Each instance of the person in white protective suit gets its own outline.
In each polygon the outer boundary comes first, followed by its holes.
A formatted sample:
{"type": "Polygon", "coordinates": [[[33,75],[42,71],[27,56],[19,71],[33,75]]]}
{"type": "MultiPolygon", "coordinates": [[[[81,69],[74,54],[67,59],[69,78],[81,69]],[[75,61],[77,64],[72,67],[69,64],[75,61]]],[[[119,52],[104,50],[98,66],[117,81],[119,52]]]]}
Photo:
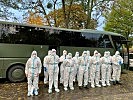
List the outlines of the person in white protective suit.
{"type": "Polygon", "coordinates": [[[74,64],[74,80],[73,80],[75,83],[76,79],[78,79],[78,74],[79,66],[78,62],[79,58],[79,52],[76,52],[74,58],[73,56],[74,64]]]}
{"type": "Polygon", "coordinates": [[[30,96],[33,95],[31,96],[35,95],[33,94],[38,95],[38,89],[39,75],[41,72],[41,68],[42,66],[41,61],[39,57],[37,57],[37,52],[35,51],[33,51],[31,55],[31,56],[26,63],[25,72],[28,82],[28,92],[27,96],[30,96]]]}
{"type": "Polygon", "coordinates": [[[113,75],[112,73],[113,82],[114,86],[116,84],[121,84],[120,81],[121,70],[121,66],[123,63],[123,59],[120,55],[119,51],[117,51],[116,51],[114,56],[113,54],[112,61],[113,66],[112,64],[113,70],[113,75]]]}
{"type": "Polygon", "coordinates": [[[47,84],[48,82],[48,64],[46,62],[49,56],[51,56],[52,50],[49,50],[48,53],[48,55],[44,57],[43,65],[44,67],[44,84],[47,84]]]}
{"type": "Polygon", "coordinates": [[[64,78],[63,80],[64,75],[64,68],[63,64],[62,64],[64,60],[65,60],[67,55],[67,51],[65,50],[63,50],[63,54],[60,58],[60,64],[61,62],[60,69],[60,83],[64,84],[63,83],[64,78]]]}
{"type": "Polygon", "coordinates": [[[70,89],[73,90],[74,90],[73,84],[74,72],[74,62],[72,58],[72,54],[70,53],[69,52],[66,58],[63,62],[64,70],[64,90],[67,91],[68,89],[67,88],[69,83],[69,85],[70,89]]]}
{"type": "Polygon", "coordinates": [[[91,82],[90,75],[90,61],[91,59],[90,52],[91,51],[87,50],[87,54],[88,64],[88,82],[91,82]]]}
{"type": "Polygon", "coordinates": [[[59,57],[60,56],[56,55],[56,50],[54,49],[52,49],[52,53],[51,54],[46,61],[46,62],[48,65],[48,70],[49,82],[49,86],[48,93],[52,93],[52,87],[54,83],[55,92],[56,91],[57,92],[61,91],[58,89],[58,80],[59,66],[58,68],[59,61],[59,57]]]}
{"type": "Polygon", "coordinates": [[[102,56],[101,59],[101,65],[102,63],[101,68],[101,76],[102,82],[102,86],[107,86],[105,85],[110,86],[110,81],[109,83],[111,75],[110,68],[111,70],[110,66],[111,67],[112,60],[110,54],[110,52],[109,51],[105,51],[104,54],[103,58],[102,56]]]}
{"type": "Polygon", "coordinates": [[[88,65],[87,52],[85,51],[83,51],[82,56],[79,57],[79,62],[78,60],[79,66],[78,79],[78,83],[79,89],[82,89],[82,85],[84,85],[85,88],[88,88],[88,65]],[[84,83],[83,84],[83,82],[84,82],[84,83]]]}
{"type": "Polygon", "coordinates": [[[95,49],[94,54],[91,59],[90,63],[91,67],[90,72],[91,76],[90,74],[91,78],[91,87],[94,88],[96,84],[97,87],[101,87],[100,83],[99,85],[100,77],[100,64],[101,66],[100,57],[100,53],[98,53],[97,49],[96,51],[95,49]],[[94,81],[95,81],[95,82],[94,83],[94,81]]]}
{"type": "Polygon", "coordinates": [[[113,67],[112,69],[112,55],[111,57],[109,50],[108,52],[108,56],[111,60],[110,72],[110,76],[109,79],[110,77],[109,81],[110,81],[114,80],[112,78],[113,67]]]}
{"type": "Polygon", "coordinates": [[[113,81],[112,76],[113,69],[112,66],[112,55],[111,57],[109,50],[108,52],[108,56],[109,56],[111,60],[110,73],[110,79],[108,80],[113,81]]]}

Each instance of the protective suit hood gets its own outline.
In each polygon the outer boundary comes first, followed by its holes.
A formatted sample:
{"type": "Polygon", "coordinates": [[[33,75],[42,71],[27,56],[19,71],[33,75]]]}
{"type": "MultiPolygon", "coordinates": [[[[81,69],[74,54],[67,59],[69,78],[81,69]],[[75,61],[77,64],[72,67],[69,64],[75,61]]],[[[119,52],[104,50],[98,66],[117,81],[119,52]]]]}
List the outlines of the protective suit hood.
{"type": "Polygon", "coordinates": [[[75,55],[75,57],[79,57],[79,52],[76,52],[75,55]]]}
{"type": "Polygon", "coordinates": [[[108,52],[108,56],[110,56],[110,51],[106,51],[108,52]]]}
{"type": "Polygon", "coordinates": [[[54,49],[52,49],[52,55],[56,55],[56,50],[54,49]]]}
{"type": "Polygon", "coordinates": [[[63,50],[63,55],[67,55],[67,51],[65,50],[63,50]]]}
{"type": "Polygon", "coordinates": [[[31,58],[34,58],[32,59],[37,58],[37,52],[34,50],[31,54],[31,58]]]}
{"type": "Polygon", "coordinates": [[[106,50],[104,53],[104,57],[108,57],[108,52],[106,50]]]}
{"type": "Polygon", "coordinates": [[[87,56],[90,56],[90,52],[91,51],[87,50],[87,56]]]}
{"type": "Polygon", "coordinates": [[[98,56],[98,51],[96,49],[94,52],[94,56],[98,56]]]}
{"type": "Polygon", "coordinates": [[[87,51],[83,51],[82,55],[83,57],[87,56],[87,51]]]}
{"type": "Polygon", "coordinates": [[[72,58],[72,54],[71,53],[67,53],[69,54],[65,57],[68,59],[71,59],[72,58]]]}
{"type": "Polygon", "coordinates": [[[116,56],[120,55],[119,51],[116,51],[115,54],[116,56]]]}
{"type": "Polygon", "coordinates": [[[52,50],[49,50],[48,53],[48,55],[51,55],[52,54],[52,50]]]}

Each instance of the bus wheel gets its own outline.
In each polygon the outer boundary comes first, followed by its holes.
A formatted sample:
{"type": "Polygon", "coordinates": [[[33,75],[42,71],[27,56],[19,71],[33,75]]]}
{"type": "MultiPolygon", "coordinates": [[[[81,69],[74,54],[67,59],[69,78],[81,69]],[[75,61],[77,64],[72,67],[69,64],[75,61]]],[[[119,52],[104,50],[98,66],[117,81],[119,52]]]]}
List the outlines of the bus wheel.
{"type": "Polygon", "coordinates": [[[24,81],[26,77],[24,71],[24,66],[20,65],[13,65],[8,71],[8,79],[12,82],[20,82],[24,81]]]}

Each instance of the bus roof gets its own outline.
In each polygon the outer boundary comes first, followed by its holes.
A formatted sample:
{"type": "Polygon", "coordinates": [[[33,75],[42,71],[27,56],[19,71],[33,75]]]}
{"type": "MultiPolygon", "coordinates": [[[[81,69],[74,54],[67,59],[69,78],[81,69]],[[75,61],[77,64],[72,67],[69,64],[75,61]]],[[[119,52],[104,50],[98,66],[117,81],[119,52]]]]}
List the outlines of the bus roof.
{"type": "Polygon", "coordinates": [[[29,27],[27,26],[32,27],[42,28],[53,29],[61,30],[68,31],[81,32],[97,33],[100,34],[105,34],[119,36],[123,36],[123,35],[116,33],[107,31],[103,31],[88,29],[84,29],[78,30],[74,29],[70,29],[55,27],[45,26],[32,24],[22,23],[17,23],[4,21],[0,21],[0,24],[5,24],[16,25],[21,26],[25,26],[29,27]]]}

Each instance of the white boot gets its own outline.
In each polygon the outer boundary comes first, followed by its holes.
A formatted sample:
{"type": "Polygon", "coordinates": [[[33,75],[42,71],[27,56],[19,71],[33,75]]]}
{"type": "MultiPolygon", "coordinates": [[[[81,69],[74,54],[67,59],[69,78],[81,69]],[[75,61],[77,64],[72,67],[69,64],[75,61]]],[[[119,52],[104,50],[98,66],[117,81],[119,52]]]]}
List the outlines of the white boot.
{"type": "Polygon", "coordinates": [[[74,87],[70,87],[71,90],[74,90],[74,87]]]}
{"type": "Polygon", "coordinates": [[[31,92],[28,92],[27,96],[29,96],[27,97],[31,96],[31,92]]]}
{"type": "Polygon", "coordinates": [[[104,83],[101,85],[105,87],[107,85],[104,83]]]}
{"type": "Polygon", "coordinates": [[[57,92],[61,91],[57,88],[57,89],[54,90],[57,92]]]}
{"type": "Polygon", "coordinates": [[[112,84],[108,83],[107,82],[107,86],[110,86],[112,84]]]}
{"type": "Polygon", "coordinates": [[[91,87],[94,88],[96,87],[92,84],[91,87]]]}
{"type": "Polygon", "coordinates": [[[98,87],[101,87],[101,85],[99,84],[95,85],[98,87]]]}
{"type": "Polygon", "coordinates": [[[34,89],[34,85],[33,87],[32,85],[30,93],[31,95],[32,97],[33,95],[34,89]]]}
{"type": "Polygon", "coordinates": [[[68,90],[67,87],[64,87],[64,90],[67,91],[68,90]]]}
{"type": "Polygon", "coordinates": [[[36,90],[35,89],[34,93],[37,97],[38,94],[38,91],[36,90]]]}
{"type": "Polygon", "coordinates": [[[49,88],[48,93],[52,93],[52,89],[50,89],[49,88]]]}

